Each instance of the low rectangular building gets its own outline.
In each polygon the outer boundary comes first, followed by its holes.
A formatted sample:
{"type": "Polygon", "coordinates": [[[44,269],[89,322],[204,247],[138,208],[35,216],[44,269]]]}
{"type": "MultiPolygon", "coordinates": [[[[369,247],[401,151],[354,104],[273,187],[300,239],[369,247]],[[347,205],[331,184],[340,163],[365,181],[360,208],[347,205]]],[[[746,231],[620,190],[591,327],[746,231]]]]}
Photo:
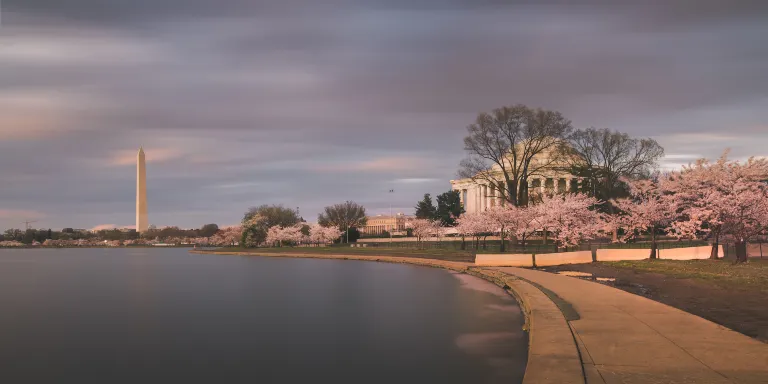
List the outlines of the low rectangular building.
{"type": "Polygon", "coordinates": [[[390,232],[394,234],[402,233],[406,232],[406,223],[411,217],[402,213],[398,213],[393,216],[385,215],[367,216],[367,224],[359,229],[362,234],[369,235],[374,235],[381,234],[385,232],[390,232]]]}

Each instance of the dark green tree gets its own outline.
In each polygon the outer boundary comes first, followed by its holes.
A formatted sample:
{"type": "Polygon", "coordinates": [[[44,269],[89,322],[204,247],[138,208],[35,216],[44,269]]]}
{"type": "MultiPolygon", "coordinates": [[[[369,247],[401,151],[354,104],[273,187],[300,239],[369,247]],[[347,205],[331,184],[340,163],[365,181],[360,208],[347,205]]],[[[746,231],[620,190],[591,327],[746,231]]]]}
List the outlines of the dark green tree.
{"type": "Polygon", "coordinates": [[[198,232],[200,237],[204,237],[208,238],[212,236],[218,232],[219,228],[217,224],[207,224],[202,226],[198,232]]]}
{"type": "Polygon", "coordinates": [[[361,235],[360,231],[356,228],[355,227],[351,227],[346,235],[348,244],[349,243],[353,243],[360,239],[361,235]]]}
{"type": "Polygon", "coordinates": [[[21,242],[25,244],[32,244],[35,239],[36,231],[33,229],[27,229],[24,233],[21,242]]]}
{"type": "Polygon", "coordinates": [[[431,195],[427,193],[422,200],[418,202],[415,208],[415,216],[420,219],[435,220],[437,217],[437,209],[434,205],[432,201],[431,195]]]}
{"type": "Polygon", "coordinates": [[[449,191],[436,196],[437,205],[436,216],[441,221],[442,225],[452,227],[456,225],[456,220],[464,211],[461,205],[460,196],[460,191],[449,191]]]}

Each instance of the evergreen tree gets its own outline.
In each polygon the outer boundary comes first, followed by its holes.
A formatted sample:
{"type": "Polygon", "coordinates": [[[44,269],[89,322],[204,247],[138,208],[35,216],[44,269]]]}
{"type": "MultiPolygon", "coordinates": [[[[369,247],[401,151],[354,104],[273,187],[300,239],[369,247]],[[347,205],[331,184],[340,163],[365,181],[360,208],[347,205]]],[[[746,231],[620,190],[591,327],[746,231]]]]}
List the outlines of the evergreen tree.
{"type": "Polygon", "coordinates": [[[449,191],[436,196],[437,205],[436,216],[441,222],[443,226],[452,227],[456,225],[456,220],[464,211],[460,199],[460,191],[449,191]]]}
{"type": "Polygon", "coordinates": [[[419,202],[415,208],[416,210],[415,214],[416,218],[421,219],[433,220],[437,219],[437,210],[432,201],[431,195],[427,193],[424,196],[423,200],[419,202]]]}

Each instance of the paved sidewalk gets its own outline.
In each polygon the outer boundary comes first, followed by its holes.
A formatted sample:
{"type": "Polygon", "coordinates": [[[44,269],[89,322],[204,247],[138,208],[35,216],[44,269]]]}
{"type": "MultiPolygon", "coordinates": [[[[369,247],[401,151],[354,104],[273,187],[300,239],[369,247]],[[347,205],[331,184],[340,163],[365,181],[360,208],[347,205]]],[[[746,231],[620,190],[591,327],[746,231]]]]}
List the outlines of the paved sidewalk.
{"type": "Polygon", "coordinates": [[[520,268],[504,267],[495,269],[537,284],[553,292],[573,306],[581,318],[569,322],[578,343],[588,383],[768,383],[768,345],[696,316],[657,302],[607,286],[566,276],[520,268]]]}

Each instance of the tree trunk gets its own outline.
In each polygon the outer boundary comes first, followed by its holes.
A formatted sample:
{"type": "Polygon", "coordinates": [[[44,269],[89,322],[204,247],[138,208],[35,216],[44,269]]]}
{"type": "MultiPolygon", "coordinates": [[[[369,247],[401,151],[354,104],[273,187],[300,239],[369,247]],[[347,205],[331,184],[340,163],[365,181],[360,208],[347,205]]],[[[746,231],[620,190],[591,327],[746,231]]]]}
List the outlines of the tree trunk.
{"type": "Polygon", "coordinates": [[[462,237],[461,250],[465,250],[466,249],[465,236],[462,235],[462,237]]]}
{"type": "Polygon", "coordinates": [[[543,235],[543,241],[542,245],[546,245],[547,244],[548,234],[547,230],[545,229],[544,228],[543,235]]]}
{"type": "Polygon", "coordinates": [[[508,201],[509,201],[512,206],[517,206],[519,205],[519,201],[517,197],[517,181],[516,179],[514,180],[509,180],[507,183],[507,189],[506,193],[508,201]]]}
{"type": "Polygon", "coordinates": [[[501,243],[500,248],[500,252],[503,253],[505,252],[505,241],[504,228],[502,228],[500,235],[501,243]]]}
{"type": "Polygon", "coordinates": [[[747,242],[742,240],[735,242],[736,263],[743,263],[748,261],[747,254],[747,242]]]}
{"type": "Polygon", "coordinates": [[[484,236],[483,239],[483,250],[487,250],[487,236],[484,236]]]}
{"type": "MultiPolygon", "coordinates": [[[[618,225],[614,225],[612,229],[612,236],[611,242],[613,243],[617,243],[618,241],[618,232],[619,228],[618,225]]],[[[615,209],[613,205],[609,202],[608,201],[608,205],[607,209],[608,213],[612,218],[615,214],[615,209]]]]}
{"type": "Polygon", "coordinates": [[[521,177],[517,186],[518,189],[514,192],[518,195],[517,202],[517,206],[528,206],[528,186],[527,177],[521,177]]]}
{"type": "Polygon", "coordinates": [[[717,260],[719,257],[719,241],[718,237],[715,237],[714,242],[713,240],[711,248],[710,256],[709,258],[713,260],[717,260]]]}
{"type": "Polygon", "coordinates": [[[657,259],[658,257],[657,250],[658,246],[657,245],[656,232],[655,228],[652,228],[651,237],[651,242],[650,259],[657,259]]]}

